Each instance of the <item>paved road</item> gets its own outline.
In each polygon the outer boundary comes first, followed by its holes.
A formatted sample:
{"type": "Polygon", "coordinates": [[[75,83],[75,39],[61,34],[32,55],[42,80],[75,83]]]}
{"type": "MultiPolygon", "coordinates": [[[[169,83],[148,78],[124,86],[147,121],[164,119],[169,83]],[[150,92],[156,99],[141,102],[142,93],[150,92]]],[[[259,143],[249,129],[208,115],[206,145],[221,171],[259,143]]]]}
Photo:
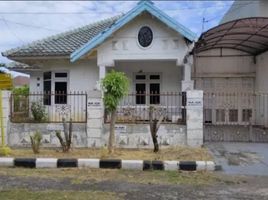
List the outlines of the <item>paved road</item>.
{"type": "Polygon", "coordinates": [[[212,153],[217,164],[221,165],[224,173],[229,174],[238,174],[253,175],[268,176],[268,143],[264,144],[260,143],[224,143],[211,143],[205,144],[209,149],[212,153]]]}
{"type": "Polygon", "coordinates": [[[178,185],[168,185],[146,184],[111,181],[105,181],[101,182],[89,181],[77,184],[73,184],[70,179],[62,179],[58,180],[52,179],[22,177],[0,176],[0,191],[17,188],[22,188],[35,191],[52,190],[62,190],[69,191],[67,190],[78,191],[111,191],[120,194],[125,193],[124,199],[131,200],[174,200],[178,199],[189,200],[198,200],[202,199],[211,200],[235,200],[239,199],[256,200],[268,200],[268,177],[251,177],[243,178],[243,181],[235,183],[231,182],[227,183],[219,183],[208,186],[178,185]]]}

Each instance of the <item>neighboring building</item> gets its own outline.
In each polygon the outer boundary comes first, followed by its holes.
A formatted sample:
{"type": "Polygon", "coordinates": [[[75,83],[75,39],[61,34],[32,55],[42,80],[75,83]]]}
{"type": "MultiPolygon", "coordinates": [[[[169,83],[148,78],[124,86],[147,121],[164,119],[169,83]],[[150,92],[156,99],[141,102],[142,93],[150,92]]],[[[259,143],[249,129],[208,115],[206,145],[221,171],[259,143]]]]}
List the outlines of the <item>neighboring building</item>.
{"type": "Polygon", "coordinates": [[[204,122],[215,124],[249,124],[250,122],[255,125],[268,126],[268,114],[267,105],[268,81],[267,77],[268,71],[267,58],[268,52],[268,1],[253,1],[249,2],[239,1],[235,1],[233,5],[223,18],[221,22],[218,26],[214,27],[201,35],[194,49],[195,57],[195,64],[192,76],[195,80],[195,88],[204,90],[205,94],[204,105],[205,109],[204,122]],[[258,95],[262,92],[262,96],[258,95]]]}
{"type": "Polygon", "coordinates": [[[264,0],[258,0],[244,1],[238,0],[234,2],[231,7],[224,16],[221,20],[220,23],[221,24],[235,20],[245,18],[267,17],[268,17],[268,11],[267,13],[268,7],[268,1],[264,0]]]}

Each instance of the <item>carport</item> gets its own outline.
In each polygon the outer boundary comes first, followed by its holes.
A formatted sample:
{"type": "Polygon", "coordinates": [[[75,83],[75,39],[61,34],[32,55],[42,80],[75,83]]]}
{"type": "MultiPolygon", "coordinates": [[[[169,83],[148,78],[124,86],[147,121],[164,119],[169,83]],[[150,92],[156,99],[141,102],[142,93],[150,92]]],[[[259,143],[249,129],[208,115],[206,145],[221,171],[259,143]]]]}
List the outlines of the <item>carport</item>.
{"type": "Polygon", "coordinates": [[[193,50],[194,62],[192,75],[195,82],[195,88],[204,90],[204,109],[205,141],[240,141],[263,142],[268,141],[268,134],[264,131],[259,131],[259,128],[264,128],[268,127],[268,82],[267,78],[268,74],[268,18],[264,17],[255,17],[253,18],[245,18],[232,21],[219,25],[203,33],[197,42],[193,50]],[[249,128],[245,131],[244,127],[253,127],[249,128]],[[224,131],[227,127],[229,131],[224,131]],[[235,130],[230,132],[230,128],[235,130]]]}

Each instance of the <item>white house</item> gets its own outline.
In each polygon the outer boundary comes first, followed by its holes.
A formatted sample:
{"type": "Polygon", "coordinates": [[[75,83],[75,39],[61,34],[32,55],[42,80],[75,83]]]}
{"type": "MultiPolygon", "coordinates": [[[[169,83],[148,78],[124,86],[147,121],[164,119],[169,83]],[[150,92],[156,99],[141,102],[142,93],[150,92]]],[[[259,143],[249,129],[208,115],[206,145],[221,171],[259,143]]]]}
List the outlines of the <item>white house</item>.
{"type": "MultiPolygon", "coordinates": [[[[87,122],[87,133],[97,139],[103,130],[103,120],[95,118],[103,119],[103,115],[97,109],[103,105],[100,99],[100,81],[109,70],[123,71],[127,76],[131,84],[129,90],[130,95],[123,100],[118,111],[118,122],[147,123],[145,127],[141,127],[136,130],[130,127],[122,126],[123,132],[134,132],[133,139],[119,138],[119,143],[125,144],[130,140],[138,140],[131,145],[142,144],[146,145],[150,143],[150,135],[136,136],[135,133],[149,133],[148,118],[148,109],[151,104],[158,106],[160,110],[166,112],[165,122],[175,126],[162,128],[163,133],[174,132],[186,132],[183,122],[186,117],[182,107],[182,91],[193,90],[193,82],[191,78],[191,71],[192,59],[189,54],[193,48],[196,35],[187,28],[160,10],[150,1],[140,1],[134,8],[125,14],[104,20],[67,32],[38,41],[31,44],[4,52],[3,55],[15,61],[27,64],[31,67],[20,70],[30,74],[30,93],[34,94],[31,101],[38,99],[46,106],[50,122],[61,120],[60,114],[54,112],[60,109],[59,113],[68,111],[75,122],[87,122]],[[81,94],[80,99],[74,97],[81,94]]],[[[180,143],[184,143],[184,135],[178,136],[176,140],[171,140],[170,135],[162,137],[162,142],[167,144],[181,140],[180,143]]],[[[99,144],[101,140],[90,140],[88,146],[99,144]]],[[[202,144],[202,136],[199,136],[197,144],[202,144]]],[[[109,116],[104,119],[109,120],[109,116]]]]}
{"type": "MultiPolygon", "coordinates": [[[[2,55],[30,66],[19,70],[31,74],[30,89],[31,96],[22,104],[24,108],[23,112],[12,107],[11,118],[13,122],[26,122],[31,116],[29,109],[30,103],[40,99],[46,110],[50,124],[40,123],[37,127],[47,134],[47,143],[54,144],[53,130],[61,129],[53,122],[60,122],[63,115],[69,119],[82,124],[76,126],[74,133],[76,146],[98,146],[105,145],[107,141],[109,116],[105,114],[103,107],[100,80],[112,69],[126,74],[130,82],[129,95],[123,99],[119,106],[116,131],[117,135],[116,140],[118,145],[125,147],[149,147],[152,143],[149,132],[148,117],[148,110],[151,104],[158,108],[158,112],[165,115],[164,122],[159,131],[160,145],[175,145],[180,144],[199,145],[203,144],[203,124],[216,125],[216,130],[210,129],[213,137],[219,133],[218,125],[238,126],[242,127],[254,125],[268,127],[268,81],[266,77],[268,72],[267,60],[268,38],[268,20],[267,13],[268,3],[264,1],[251,1],[245,2],[235,1],[233,5],[223,18],[220,24],[202,34],[198,40],[195,34],[159,9],[150,1],[140,1],[134,8],[125,14],[111,18],[35,42],[31,44],[4,52],[2,55]]],[[[38,125],[11,123],[10,142],[15,145],[27,140],[25,135],[38,125]]],[[[268,134],[252,139],[243,139],[243,141],[268,141],[268,134]]],[[[239,130],[235,129],[234,138],[229,141],[237,141],[242,137],[239,130]]],[[[251,130],[250,134],[246,133],[247,138],[253,135],[251,130]]],[[[224,138],[220,132],[219,138],[224,138]]]]}

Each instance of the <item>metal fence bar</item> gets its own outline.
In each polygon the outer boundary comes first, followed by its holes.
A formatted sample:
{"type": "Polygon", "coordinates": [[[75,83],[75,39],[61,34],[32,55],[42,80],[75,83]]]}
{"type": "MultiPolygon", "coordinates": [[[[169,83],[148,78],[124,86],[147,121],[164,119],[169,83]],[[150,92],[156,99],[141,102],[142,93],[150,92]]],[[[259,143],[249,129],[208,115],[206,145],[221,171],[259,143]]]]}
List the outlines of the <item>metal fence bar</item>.
{"type": "Polygon", "coordinates": [[[264,93],[237,92],[204,92],[204,124],[223,125],[248,125],[263,126],[268,127],[268,94],[264,93]]]}
{"type": "MultiPolygon", "coordinates": [[[[117,123],[149,123],[149,109],[154,107],[154,118],[156,119],[163,115],[164,115],[163,123],[184,124],[185,120],[182,118],[186,115],[182,115],[182,110],[185,106],[182,106],[182,93],[178,92],[173,92],[159,93],[155,92],[149,93],[144,93],[139,92],[135,93],[130,93],[120,101],[117,111],[117,123]]],[[[105,111],[105,122],[108,123],[110,122],[110,115],[105,111]]]]}
{"type": "Polygon", "coordinates": [[[15,94],[11,94],[10,103],[11,112],[10,117],[12,122],[19,123],[19,122],[28,123],[48,123],[52,122],[55,123],[62,122],[63,116],[69,122],[71,118],[74,123],[87,123],[87,94],[84,92],[71,92],[66,94],[62,92],[54,93],[42,93],[35,92],[25,95],[15,94]]]}

